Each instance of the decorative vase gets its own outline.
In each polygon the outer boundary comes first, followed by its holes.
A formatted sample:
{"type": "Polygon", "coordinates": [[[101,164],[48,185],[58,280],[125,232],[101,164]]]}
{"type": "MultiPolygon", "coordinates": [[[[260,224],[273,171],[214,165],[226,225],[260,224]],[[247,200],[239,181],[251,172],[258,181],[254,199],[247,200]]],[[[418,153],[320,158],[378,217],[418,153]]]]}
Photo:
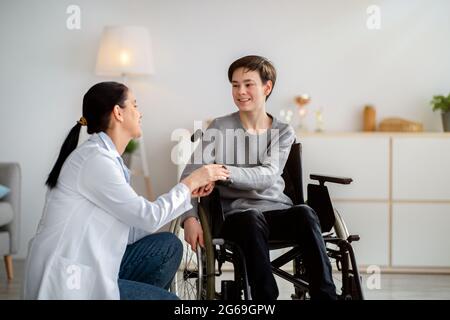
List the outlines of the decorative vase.
{"type": "Polygon", "coordinates": [[[369,105],[366,105],[364,109],[364,116],[363,127],[363,131],[375,131],[376,129],[376,112],[374,107],[369,105]]]}

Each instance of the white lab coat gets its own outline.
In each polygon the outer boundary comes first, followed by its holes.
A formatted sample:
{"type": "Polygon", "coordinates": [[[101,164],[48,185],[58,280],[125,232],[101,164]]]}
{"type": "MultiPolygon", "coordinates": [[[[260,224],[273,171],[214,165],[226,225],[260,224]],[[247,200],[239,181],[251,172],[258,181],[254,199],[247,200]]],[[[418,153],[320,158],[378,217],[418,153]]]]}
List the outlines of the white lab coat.
{"type": "Polygon", "coordinates": [[[118,276],[121,260],[125,251],[127,244],[136,241],[145,235],[156,231],[167,223],[193,207],[190,203],[191,198],[189,189],[182,183],[178,184],[166,194],[161,196],[153,203],[136,194],[126,180],[123,167],[118,159],[119,155],[112,142],[105,133],[93,135],[69,155],[62,168],[56,187],[47,193],[44,210],[35,237],[30,241],[25,270],[23,293],[24,299],[119,299],[118,276]]]}

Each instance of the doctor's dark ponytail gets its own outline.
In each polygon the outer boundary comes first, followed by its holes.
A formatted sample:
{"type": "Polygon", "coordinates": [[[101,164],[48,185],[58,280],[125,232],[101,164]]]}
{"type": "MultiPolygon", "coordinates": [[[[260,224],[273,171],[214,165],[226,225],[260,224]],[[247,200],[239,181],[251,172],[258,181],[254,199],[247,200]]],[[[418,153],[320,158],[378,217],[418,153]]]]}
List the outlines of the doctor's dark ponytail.
{"type": "Polygon", "coordinates": [[[95,85],[88,90],[83,99],[83,117],[74,126],[70,131],[63,144],[56,162],[46,181],[46,185],[51,189],[55,187],[62,167],[65,161],[70,154],[78,145],[80,130],[82,125],[87,125],[87,132],[90,134],[106,131],[109,125],[111,113],[116,104],[123,108],[124,102],[127,98],[128,88],[123,84],[115,82],[103,82],[95,85]]]}

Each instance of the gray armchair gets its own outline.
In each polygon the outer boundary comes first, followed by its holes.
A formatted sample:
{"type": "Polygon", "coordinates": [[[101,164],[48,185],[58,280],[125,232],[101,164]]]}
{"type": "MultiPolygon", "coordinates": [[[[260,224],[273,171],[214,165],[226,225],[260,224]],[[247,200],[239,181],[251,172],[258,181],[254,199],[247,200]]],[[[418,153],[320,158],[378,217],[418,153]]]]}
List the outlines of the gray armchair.
{"type": "Polygon", "coordinates": [[[7,195],[0,200],[0,255],[4,256],[4,257],[8,280],[13,280],[13,272],[12,255],[17,253],[19,248],[20,207],[21,185],[21,171],[19,163],[0,163],[0,183],[11,190],[7,195]]]}

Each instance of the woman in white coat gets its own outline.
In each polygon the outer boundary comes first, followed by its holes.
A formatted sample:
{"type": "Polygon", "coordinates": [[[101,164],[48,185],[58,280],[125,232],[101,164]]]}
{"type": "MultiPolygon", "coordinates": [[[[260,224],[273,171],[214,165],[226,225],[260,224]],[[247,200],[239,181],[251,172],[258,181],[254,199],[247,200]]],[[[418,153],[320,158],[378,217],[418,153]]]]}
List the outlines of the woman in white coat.
{"type": "Polygon", "coordinates": [[[34,238],[30,241],[25,273],[24,299],[178,299],[167,290],[181,260],[182,246],[178,238],[170,233],[154,233],[161,227],[191,208],[191,196],[204,196],[211,192],[216,180],[225,180],[229,175],[228,170],[219,165],[209,165],[199,168],[165,194],[150,202],[135,193],[129,183],[130,175],[122,160],[121,155],[130,140],[141,136],[140,121],[142,116],[138,109],[132,92],[122,84],[114,82],[105,82],[94,85],[85,95],[83,101],[83,116],[71,130],[63,144],[58,158],[46,182],[48,189],[44,210],[34,238]],[[91,137],[77,148],[80,129],[85,124],[91,137]]]}

